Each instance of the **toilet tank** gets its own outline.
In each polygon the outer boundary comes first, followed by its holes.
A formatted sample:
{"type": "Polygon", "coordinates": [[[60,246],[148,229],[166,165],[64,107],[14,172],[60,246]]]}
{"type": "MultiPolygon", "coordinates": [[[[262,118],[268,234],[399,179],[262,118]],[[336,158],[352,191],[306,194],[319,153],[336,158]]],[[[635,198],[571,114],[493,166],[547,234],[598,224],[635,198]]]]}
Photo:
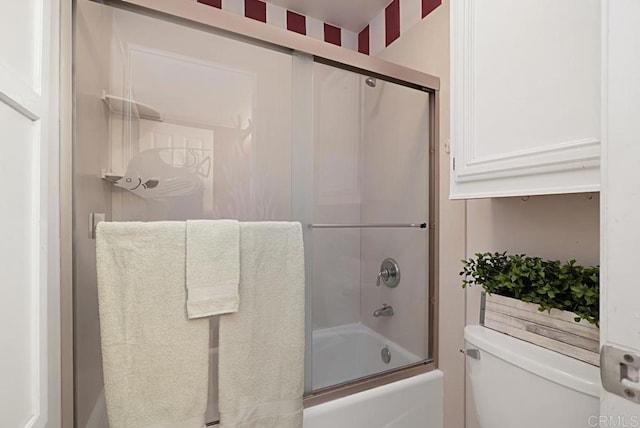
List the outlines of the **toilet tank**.
{"type": "Polygon", "coordinates": [[[583,362],[481,326],[466,326],[465,331],[466,349],[479,349],[479,360],[467,355],[468,376],[481,428],[575,428],[592,426],[599,413],[599,402],[600,384],[598,367],[583,362]]]}

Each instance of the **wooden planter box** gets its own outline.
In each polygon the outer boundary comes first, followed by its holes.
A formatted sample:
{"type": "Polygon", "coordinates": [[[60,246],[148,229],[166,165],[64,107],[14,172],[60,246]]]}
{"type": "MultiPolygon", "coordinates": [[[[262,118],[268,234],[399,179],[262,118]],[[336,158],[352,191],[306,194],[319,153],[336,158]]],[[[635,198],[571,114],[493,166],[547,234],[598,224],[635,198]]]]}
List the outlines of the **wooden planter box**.
{"type": "Polygon", "coordinates": [[[582,319],[579,323],[574,321],[575,315],[571,312],[556,310],[549,312],[540,312],[537,305],[502,296],[483,293],[481,312],[481,324],[492,329],[594,365],[599,367],[599,328],[582,319]]]}

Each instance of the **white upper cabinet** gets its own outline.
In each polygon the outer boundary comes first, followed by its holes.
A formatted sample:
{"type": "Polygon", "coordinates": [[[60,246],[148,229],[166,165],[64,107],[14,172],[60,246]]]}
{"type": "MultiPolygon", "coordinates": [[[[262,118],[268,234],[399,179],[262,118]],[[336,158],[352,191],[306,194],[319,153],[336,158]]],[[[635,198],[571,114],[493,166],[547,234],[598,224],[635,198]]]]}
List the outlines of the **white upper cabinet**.
{"type": "Polygon", "coordinates": [[[600,0],[453,0],[452,4],[451,27],[452,62],[451,199],[457,199],[599,191],[600,173],[600,0]]]}

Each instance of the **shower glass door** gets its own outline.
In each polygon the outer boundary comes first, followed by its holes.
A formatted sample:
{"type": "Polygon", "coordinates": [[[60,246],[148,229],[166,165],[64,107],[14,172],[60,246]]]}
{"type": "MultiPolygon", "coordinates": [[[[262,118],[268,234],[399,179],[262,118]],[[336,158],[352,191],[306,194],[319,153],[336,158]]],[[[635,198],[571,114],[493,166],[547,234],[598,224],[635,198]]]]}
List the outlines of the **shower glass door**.
{"type": "MultiPolygon", "coordinates": [[[[301,221],[304,232],[306,283],[306,351],[305,394],[311,393],[428,361],[430,312],[429,283],[429,177],[430,94],[416,88],[324,64],[311,56],[249,41],[86,0],[77,0],[75,15],[75,108],[73,204],[74,333],[75,419],[77,427],[106,427],[93,231],[94,221],[149,221],[232,218],[242,221],[301,221]]],[[[209,405],[206,421],[217,421],[217,318],[211,319],[209,405]]]]}
{"type": "Polygon", "coordinates": [[[427,361],[430,355],[428,347],[429,299],[429,231],[426,226],[429,222],[429,93],[387,81],[315,62],[313,66],[313,128],[311,182],[312,191],[299,197],[308,199],[310,233],[306,244],[312,253],[309,278],[312,327],[310,383],[306,387],[315,391],[427,361]]]}
{"type": "MultiPolygon", "coordinates": [[[[244,221],[291,220],[291,173],[292,59],[289,53],[262,47],[129,11],[84,0],[78,0],[75,18],[75,83],[74,204],[75,376],[75,419],[78,427],[106,427],[95,265],[95,241],[91,237],[90,219],[105,214],[105,221],[145,221],[232,218],[244,221]]],[[[217,320],[211,319],[210,382],[207,421],[217,421],[217,320]]]]}

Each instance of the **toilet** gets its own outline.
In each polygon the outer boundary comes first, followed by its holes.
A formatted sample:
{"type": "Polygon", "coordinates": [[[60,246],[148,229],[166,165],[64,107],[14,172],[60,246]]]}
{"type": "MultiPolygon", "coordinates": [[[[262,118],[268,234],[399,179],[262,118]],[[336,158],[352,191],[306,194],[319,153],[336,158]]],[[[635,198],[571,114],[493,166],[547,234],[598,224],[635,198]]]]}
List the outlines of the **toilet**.
{"type": "Polygon", "coordinates": [[[478,325],[465,327],[466,360],[469,380],[481,428],[554,428],[585,427],[599,415],[599,397],[600,391],[599,368],[586,363],[478,325]]]}

